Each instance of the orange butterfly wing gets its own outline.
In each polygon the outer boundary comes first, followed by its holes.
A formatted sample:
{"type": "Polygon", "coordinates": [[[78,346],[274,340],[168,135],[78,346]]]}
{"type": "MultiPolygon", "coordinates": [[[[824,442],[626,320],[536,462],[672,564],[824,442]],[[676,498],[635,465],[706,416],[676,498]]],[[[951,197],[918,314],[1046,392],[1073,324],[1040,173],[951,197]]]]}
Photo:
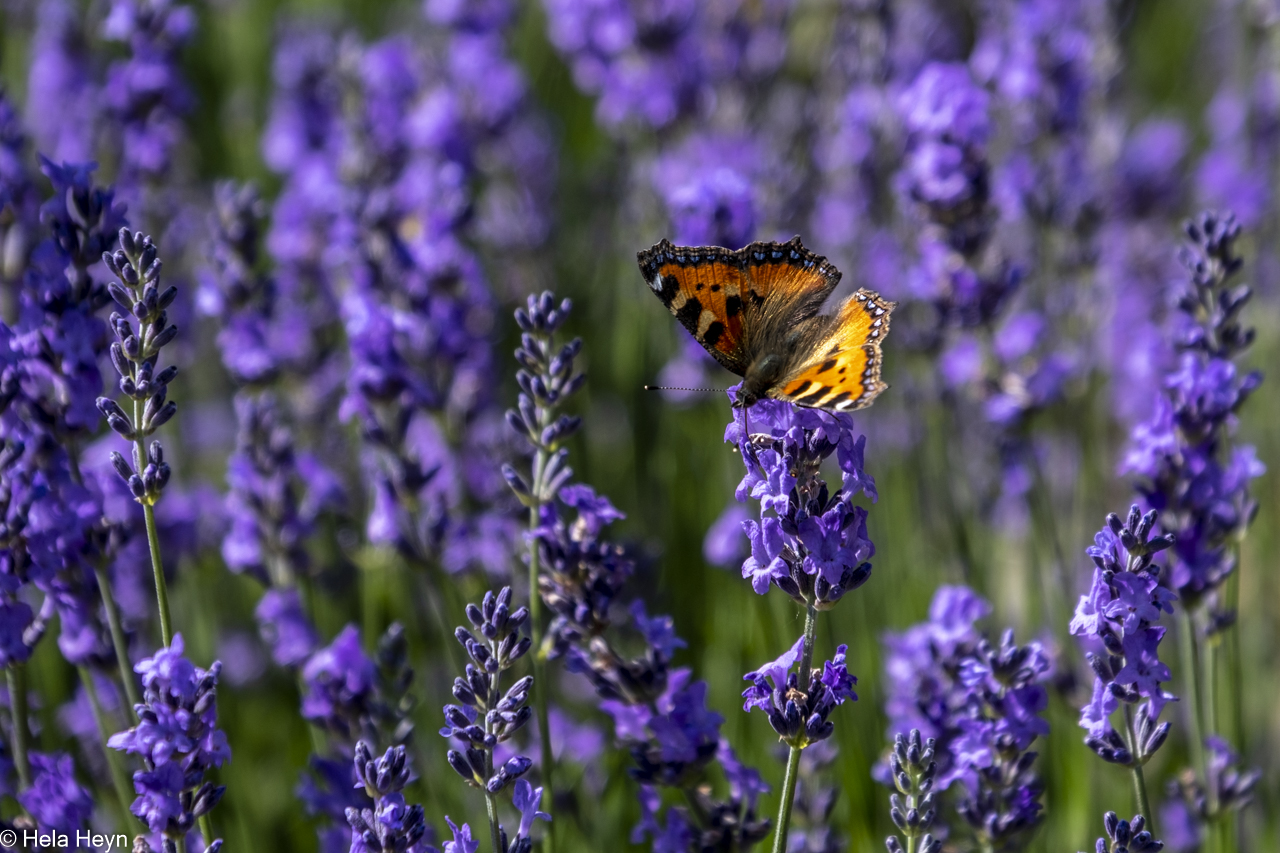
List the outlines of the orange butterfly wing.
{"type": "Polygon", "coordinates": [[[790,324],[794,324],[815,315],[841,279],[841,273],[823,257],[814,254],[802,245],[798,236],[785,243],[759,242],[750,244],[738,251],[750,280],[749,298],[755,307],[790,324]]]}
{"type": "Polygon", "coordinates": [[[897,306],[871,291],[861,289],[845,301],[831,322],[830,333],[813,351],[810,358],[800,365],[768,392],[768,396],[809,407],[841,411],[853,411],[870,405],[878,395],[888,387],[880,378],[882,358],[881,343],[889,330],[891,312],[897,306]]]}
{"type": "Polygon", "coordinates": [[[749,363],[743,344],[743,316],[747,306],[745,302],[750,296],[739,253],[718,247],[676,247],[665,239],[648,250],[638,253],[637,258],[646,283],[670,311],[694,337],[722,366],[739,375],[744,373],[749,363]]]}

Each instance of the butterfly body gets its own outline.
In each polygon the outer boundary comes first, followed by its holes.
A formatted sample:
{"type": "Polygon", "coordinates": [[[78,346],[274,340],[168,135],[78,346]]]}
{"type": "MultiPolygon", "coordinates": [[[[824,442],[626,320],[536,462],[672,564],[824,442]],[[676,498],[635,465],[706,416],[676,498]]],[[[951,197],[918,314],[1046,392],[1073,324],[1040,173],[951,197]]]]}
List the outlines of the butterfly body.
{"type": "Polygon", "coordinates": [[[678,247],[664,240],[637,256],[646,283],[689,332],[723,367],[744,378],[734,406],[748,406],[765,397],[828,410],[849,411],[868,406],[887,386],[880,380],[881,342],[888,331],[890,314],[895,304],[864,288],[848,298],[832,315],[819,313],[842,275],[829,261],[805,249],[798,237],[785,243],[755,242],[735,251],[717,247],[678,247]]]}

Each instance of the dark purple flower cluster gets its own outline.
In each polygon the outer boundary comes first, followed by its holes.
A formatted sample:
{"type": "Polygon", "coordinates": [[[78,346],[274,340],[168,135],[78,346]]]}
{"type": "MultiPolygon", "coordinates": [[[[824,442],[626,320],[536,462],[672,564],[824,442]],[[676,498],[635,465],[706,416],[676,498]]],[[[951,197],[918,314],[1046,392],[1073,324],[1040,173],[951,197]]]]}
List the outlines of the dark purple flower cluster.
{"type": "Polygon", "coordinates": [[[1252,802],[1254,791],[1262,776],[1260,769],[1244,767],[1240,755],[1221,737],[1210,735],[1205,740],[1207,784],[1202,784],[1189,768],[1183,771],[1166,786],[1170,799],[1161,810],[1162,833],[1174,849],[1199,849],[1204,833],[1204,827],[1221,814],[1242,810],[1252,802]]]}
{"type": "MultiPolygon", "coordinates": [[[[92,470],[86,478],[83,447],[100,423],[95,401],[104,386],[98,364],[106,348],[105,326],[93,314],[110,300],[108,289],[89,272],[123,220],[123,208],[115,203],[113,191],[92,185],[93,164],[56,166],[45,159],[41,165],[54,187],[54,196],[39,208],[47,235],[28,249],[15,245],[13,262],[25,265],[17,298],[17,321],[12,328],[0,323],[0,438],[4,439],[0,480],[5,511],[3,541],[4,582],[0,591],[7,628],[3,654],[11,661],[24,661],[55,610],[61,617],[60,649],[75,664],[111,660],[98,612],[99,592],[94,571],[106,563],[120,544],[121,530],[104,520],[104,485],[92,470]],[[30,581],[46,596],[37,616],[18,597],[19,588],[30,581]]],[[[17,192],[23,177],[16,162],[5,184],[17,192]]],[[[20,225],[31,240],[40,233],[29,219],[20,225]]]]}
{"type": "Polygon", "coordinates": [[[448,751],[449,763],[468,783],[495,795],[529,770],[534,762],[524,756],[513,756],[499,768],[494,767],[493,751],[497,745],[507,741],[528,723],[534,712],[527,704],[534,680],[531,675],[520,678],[504,691],[500,689],[500,676],[526,655],[533,643],[520,633],[529,615],[528,607],[511,608],[512,588],[505,587],[496,595],[488,591],[481,605],[468,604],[467,619],[483,639],[479,639],[464,626],[456,629],[456,637],[470,658],[464,675],[454,680],[453,695],[460,705],[446,705],[444,711],[446,725],[440,731],[441,736],[454,738],[466,749],[448,751]]]}
{"type": "Polygon", "coordinates": [[[907,159],[899,180],[903,194],[914,202],[925,225],[918,238],[919,264],[910,275],[909,288],[917,297],[932,302],[938,313],[939,325],[977,326],[990,323],[1019,284],[1021,272],[1005,263],[995,263],[990,272],[980,269],[996,215],[990,204],[990,165],[987,158],[987,144],[992,131],[988,95],[974,80],[968,67],[962,64],[930,63],[922,68],[911,85],[899,96],[897,107],[908,140],[907,159]]]}
{"type": "MultiPolygon", "coordinates": [[[[936,799],[934,789],[937,767],[935,756],[936,741],[931,737],[922,741],[920,730],[912,729],[908,735],[899,733],[895,736],[893,752],[890,757],[890,774],[897,793],[891,794],[891,819],[907,840],[908,849],[922,853],[939,853],[942,843],[929,832],[937,815],[936,799]]],[[[890,853],[902,853],[903,848],[897,836],[893,835],[886,838],[886,846],[890,853]]]]}
{"type": "MultiPolygon", "coordinates": [[[[586,375],[576,370],[576,359],[581,350],[581,338],[575,338],[558,347],[555,341],[557,333],[568,319],[573,304],[568,299],[558,302],[550,291],[529,297],[525,307],[518,308],[514,315],[521,332],[521,344],[514,354],[520,365],[515,377],[520,388],[516,408],[507,410],[506,420],[513,431],[530,444],[534,454],[534,463],[528,476],[520,474],[509,463],[502,466],[503,477],[521,502],[536,510],[553,501],[573,473],[567,466],[568,451],[560,445],[580,428],[581,419],[557,411],[585,385],[586,375]]],[[[622,516],[614,511],[595,516],[587,525],[593,538],[603,524],[622,516]]]]}
{"type": "Polygon", "coordinates": [[[161,179],[168,173],[173,150],[183,137],[182,118],[193,106],[193,96],[180,68],[180,52],[194,34],[197,19],[194,10],[169,0],[115,0],[103,25],[103,35],[109,40],[128,44],[129,56],[114,63],[108,68],[105,90],[107,112],[121,136],[120,169],[123,183],[133,188],[140,182],[161,179]]]}
{"type": "MultiPolygon", "coordinates": [[[[450,30],[441,54],[419,51],[407,38],[395,37],[370,45],[311,31],[292,36],[276,57],[278,92],[264,146],[268,163],[287,176],[267,243],[278,262],[279,290],[293,300],[317,305],[312,326],[321,328],[327,306],[336,307],[347,340],[349,361],[340,416],[358,423],[364,443],[371,512],[366,529],[371,542],[396,548],[419,565],[440,565],[453,572],[477,565],[494,572],[504,571],[517,536],[505,508],[489,509],[505,491],[492,463],[502,439],[491,390],[493,302],[478,262],[464,243],[477,204],[473,187],[518,199],[521,210],[532,206],[503,180],[483,181],[477,172],[478,147],[530,131],[515,119],[524,81],[501,55],[497,18],[433,4],[428,13],[450,30]]],[[[498,199],[485,208],[496,217],[510,205],[498,199]]],[[[509,150],[524,156],[532,146],[523,138],[509,150]]]]}
{"type": "MultiPolygon", "coordinates": [[[[196,667],[184,655],[184,644],[181,634],[175,634],[171,644],[134,666],[143,683],[143,703],[135,707],[137,725],[108,739],[108,746],[141,757],[144,767],[132,776],[138,796],[130,809],[154,831],[170,839],[184,840],[198,818],[214,809],[226,789],[204,780],[206,772],[225,763],[231,755],[224,732],[217,728],[216,688],[221,666],[216,660],[209,671],[196,667]]],[[[221,840],[206,840],[210,852],[220,848],[221,840]]]]}
{"type": "Polygon", "coordinates": [[[413,726],[408,714],[414,702],[408,691],[414,676],[409,666],[407,641],[402,626],[394,622],[381,637],[372,658],[364,652],[359,631],[353,624],[345,627],[328,646],[317,649],[317,632],[304,612],[296,589],[270,589],[259,604],[256,616],[278,664],[300,667],[303,694],[301,716],[328,733],[328,751],[310,756],[310,773],[303,773],[296,791],[308,813],[329,819],[317,829],[322,852],[331,853],[348,849],[347,808],[362,812],[373,805],[355,771],[353,762],[358,742],[404,744],[412,738],[413,726]]]}
{"type": "Polygon", "coordinates": [[[90,793],[76,781],[72,757],[63,754],[49,755],[33,751],[29,756],[32,775],[32,785],[18,795],[18,801],[34,820],[37,829],[44,832],[55,831],[70,833],[83,829],[93,813],[94,804],[90,793]]]}
{"type": "Polygon", "coordinates": [[[311,563],[306,546],[320,514],[340,503],[343,489],[337,477],[312,454],[295,450],[293,431],[284,423],[279,403],[272,393],[253,394],[245,390],[236,396],[235,405],[239,428],[236,451],[228,460],[227,477],[229,488],[226,505],[230,528],[222,543],[222,557],[231,571],[249,573],[265,585],[284,588],[309,575],[311,563]]]}
{"type": "Polygon", "coordinates": [[[1037,754],[1028,750],[1036,738],[1048,734],[1048,726],[1042,717],[1049,701],[1044,686],[1052,664],[1040,642],[1015,646],[1011,629],[1004,632],[998,646],[992,645],[974,624],[991,612],[989,604],[966,587],[942,586],[935,595],[926,621],[898,635],[887,635],[886,680],[890,687],[885,706],[892,733],[918,728],[925,737],[934,739],[938,769],[936,789],[945,792],[956,780],[963,784],[958,810],[980,842],[1000,847],[1022,841],[1040,820],[1042,786],[1032,765],[1037,754]]]}
{"type": "Polygon", "coordinates": [[[789,650],[777,659],[744,676],[751,684],[743,693],[745,712],[757,707],[768,716],[771,725],[783,743],[801,749],[830,738],[835,726],[827,719],[836,706],[858,699],[852,688],[858,680],[848,672],[846,665],[847,645],[838,646],[834,658],[807,673],[792,671],[800,661],[806,637],[801,636],[789,650]]]}
{"type": "Polygon", "coordinates": [[[98,397],[97,404],[111,429],[133,444],[132,464],[119,452],[112,452],[112,464],[137,501],[148,507],[156,505],[171,474],[158,439],[147,448],[144,441],[176,414],[177,404],[167,399],[168,387],[179,371],[175,364],[159,370],[158,357],[163,347],[177,336],[177,326],[170,324],[167,311],[177,294],[176,286],[160,289],[161,262],[150,237],[124,228],[119,233],[119,249],[114,253],[103,252],[103,260],[120,281],[107,286],[113,300],[128,316],[113,311],[110,322],[117,339],[110,345],[111,360],[119,375],[120,392],[132,401],[131,415],[109,397],[98,397]]]}
{"type": "Polygon", "coordinates": [[[373,808],[358,809],[350,806],[346,811],[346,818],[351,828],[351,853],[426,853],[434,850],[425,840],[429,830],[421,805],[408,806],[401,791],[413,779],[404,746],[391,747],[380,757],[375,760],[367,743],[360,741],[355,746],[354,766],[357,783],[374,801],[373,808]]]}
{"type": "Polygon", "coordinates": [[[1099,838],[1096,843],[1096,853],[1156,853],[1164,848],[1164,843],[1154,838],[1149,830],[1145,829],[1146,821],[1142,815],[1137,815],[1130,822],[1119,818],[1115,812],[1107,812],[1104,816],[1104,828],[1106,832],[1106,838],[1099,838]]]}
{"type": "Polygon", "coordinates": [[[850,416],[800,408],[781,401],[761,400],[748,409],[735,410],[734,419],[726,428],[725,441],[734,443],[748,468],[735,493],[741,503],[750,498],[760,502],[761,518],[742,523],[751,544],[751,556],[742,564],[742,577],[751,579],[754,590],[763,595],[772,584],[802,604],[811,603],[820,611],[833,607],[845,593],[859,588],[870,576],[874,547],[866,532],[867,511],[852,502],[859,492],[876,501],[875,480],[862,469],[866,437],[856,436],[850,416]],[[841,487],[832,494],[819,468],[834,452],[841,470],[841,487]]]}
{"type": "MultiPolygon", "coordinates": [[[[1251,521],[1258,507],[1249,494],[1249,482],[1266,471],[1251,445],[1228,446],[1238,410],[1262,381],[1259,372],[1242,373],[1233,361],[1253,342],[1253,332],[1242,325],[1239,313],[1252,295],[1250,287],[1233,283],[1243,263],[1234,246],[1241,230],[1233,216],[1206,212],[1185,226],[1189,240],[1178,256],[1189,278],[1179,294],[1173,341],[1180,356],[1163,381],[1163,392],[1156,400],[1150,419],[1136,426],[1120,472],[1136,475],[1145,504],[1159,513],[1162,526],[1175,537],[1167,582],[1190,610],[1222,609],[1213,595],[1235,568],[1233,545],[1251,521]]],[[[1228,624],[1235,614],[1217,613],[1211,621],[1219,625],[1228,624]]]]}
{"type": "Polygon", "coordinates": [[[755,818],[756,798],[765,789],[756,772],[739,764],[718,733],[723,718],[706,708],[706,683],[692,682],[689,669],[670,669],[673,653],[683,645],[669,616],[649,616],[641,600],[630,602],[632,628],[643,640],[643,652],[633,657],[621,653],[611,641],[612,613],[635,564],[625,550],[601,537],[606,527],[624,516],[606,498],[585,485],[568,483],[572,473],[561,441],[579,428],[579,419],[559,412],[560,406],[583,386],[586,377],[574,369],[581,345],[577,339],[558,347],[554,341],[572,306],[545,293],[531,297],[515,316],[522,333],[517,380],[521,390],[517,408],[508,411],[508,424],[534,448],[534,463],[528,476],[507,465],[502,471],[513,491],[535,513],[530,533],[531,557],[541,601],[553,614],[542,649],[551,658],[564,658],[568,670],[584,675],[601,699],[600,708],[614,717],[616,737],[630,748],[636,766],[630,772],[641,784],[642,822],[633,835],[637,842],[648,832],[672,853],[719,848],[727,843],[754,844],[767,835],[768,823],[755,818]],[[680,788],[697,801],[697,819],[681,808],[668,809],[665,829],[660,821],[658,784],[680,788]],[[708,765],[718,760],[730,778],[730,800],[718,800],[702,782],[708,765]]]}
{"type": "Polygon", "coordinates": [[[514,754],[496,767],[495,752],[499,745],[507,742],[531,720],[534,710],[527,704],[534,684],[533,676],[524,676],[502,691],[499,679],[530,651],[533,641],[521,631],[529,617],[529,609],[523,606],[512,609],[512,589],[504,586],[497,594],[488,591],[480,605],[467,604],[466,613],[472,628],[458,627],[455,635],[470,659],[463,676],[455,679],[452,694],[459,704],[444,706],[445,726],[439,730],[443,737],[455,739],[463,749],[448,751],[448,763],[468,784],[483,791],[490,804],[491,829],[502,853],[529,853],[533,844],[531,832],[535,817],[550,821],[550,816],[538,810],[543,791],[521,778],[533,765],[532,759],[514,754]],[[492,797],[513,784],[513,803],[522,816],[515,839],[508,843],[506,832],[495,821],[492,797]]]}
{"type": "Polygon", "coordinates": [[[1080,725],[1089,732],[1086,742],[1103,760],[1127,766],[1143,766],[1165,741],[1171,724],[1158,722],[1164,704],[1174,698],[1159,686],[1172,678],[1169,668],[1158,658],[1158,647],[1167,629],[1157,624],[1163,612],[1171,613],[1175,596],[1161,585],[1161,569],[1152,562],[1154,555],[1171,546],[1173,535],[1152,536],[1157,514],[1152,511],[1143,516],[1135,504],[1125,521],[1111,513],[1088,552],[1095,565],[1091,590],[1079,600],[1070,628],[1084,649],[1095,676],[1092,699],[1082,710],[1080,725]],[[1123,706],[1125,725],[1123,737],[1111,724],[1112,713],[1123,706]],[[1141,703],[1134,720],[1133,706],[1141,703]]]}
{"type": "Polygon", "coordinates": [[[317,367],[315,330],[323,326],[323,320],[292,279],[262,271],[261,245],[266,207],[253,186],[220,181],[213,189],[213,212],[209,218],[208,268],[201,272],[197,304],[202,313],[217,318],[221,326],[216,339],[224,365],[237,383],[256,387],[273,381],[285,371],[304,375],[317,367]]]}

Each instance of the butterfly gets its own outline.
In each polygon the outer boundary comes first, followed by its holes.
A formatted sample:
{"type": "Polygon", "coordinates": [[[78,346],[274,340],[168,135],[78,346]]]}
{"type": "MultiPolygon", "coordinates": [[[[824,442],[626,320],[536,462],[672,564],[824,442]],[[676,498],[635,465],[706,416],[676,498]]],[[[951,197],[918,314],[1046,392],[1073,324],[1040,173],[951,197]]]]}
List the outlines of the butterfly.
{"type": "Polygon", "coordinates": [[[826,258],[809,252],[796,237],[787,242],[755,242],[735,251],[719,247],[680,247],[664,239],[636,257],[647,285],[694,337],[723,367],[744,378],[733,407],[746,407],[766,397],[824,410],[851,411],[866,407],[889,386],[881,381],[882,343],[889,330],[891,313],[896,304],[867,289],[859,289],[832,314],[819,313],[842,275],[826,258]]]}

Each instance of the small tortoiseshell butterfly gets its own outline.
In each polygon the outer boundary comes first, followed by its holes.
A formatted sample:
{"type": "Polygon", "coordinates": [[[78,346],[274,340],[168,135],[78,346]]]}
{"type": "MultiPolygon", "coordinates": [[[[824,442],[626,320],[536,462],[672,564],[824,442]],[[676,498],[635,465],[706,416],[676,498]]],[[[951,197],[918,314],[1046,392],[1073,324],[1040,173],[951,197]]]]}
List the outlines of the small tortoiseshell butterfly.
{"type": "Polygon", "coordinates": [[[825,410],[851,411],[867,407],[888,386],[880,381],[882,356],[880,344],[888,332],[893,303],[866,289],[859,289],[830,316],[818,313],[842,276],[825,258],[806,250],[797,236],[786,243],[755,242],[735,251],[717,247],[678,247],[665,239],[636,256],[647,284],[669,310],[722,366],[743,378],[734,407],[749,406],[764,396],[825,410]]]}

